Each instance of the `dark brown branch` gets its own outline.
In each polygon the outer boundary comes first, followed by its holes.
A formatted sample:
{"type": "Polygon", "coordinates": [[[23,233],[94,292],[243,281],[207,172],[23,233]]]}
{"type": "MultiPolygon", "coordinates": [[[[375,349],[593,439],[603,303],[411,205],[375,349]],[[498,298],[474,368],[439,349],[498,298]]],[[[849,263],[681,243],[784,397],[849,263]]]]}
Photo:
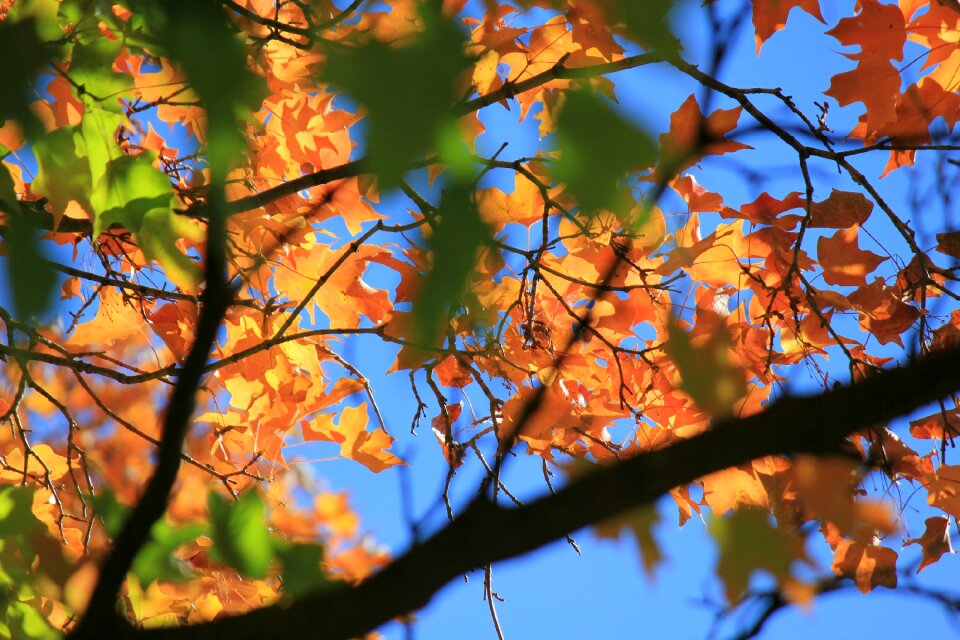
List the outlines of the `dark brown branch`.
{"type": "Polygon", "coordinates": [[[163,418],[162,435],[158,446],[156,466],[144,492],[124,524],[100,570],[98,579],[85,614],[71,638],[79,640],[112,637],[117,618],[116,606],[119,591],[138,552],[150,538],[153,525],[163,517],[181,464],[181,453],[208,358],[215,344],[217,331],[229,306],[232,295],[227,283],[224,200],[215,193],[206,238],[205,289],[201,296],[196,338],[181,370],[163,418]]]}
{"type": "Polygon", "coordinates": [[[495,561],[522,555],[576,530],[653,501],[675,487],[712,472],[768,455],[831,452],[848,434],[895,418],[960,389],[960,349],[951,349],[873,376],[862,382],[811,397],[786,397],[762,413],[743,419],[724,421],[708,432],[658,451],[643,454],[576,480],[558,492],[516,509],[496,506],[483,499],[476,500],[453,523],[359,586],[326,590],[284,606],[273,606],[199,625],[149,630],[128,629],[123,637],[156,640],[180,640],[221,637],[237,640],[261,640],[307,634],[317,638],[355,638],[394,618],[424,606],[447,582],[469,571],[495,561]]]}

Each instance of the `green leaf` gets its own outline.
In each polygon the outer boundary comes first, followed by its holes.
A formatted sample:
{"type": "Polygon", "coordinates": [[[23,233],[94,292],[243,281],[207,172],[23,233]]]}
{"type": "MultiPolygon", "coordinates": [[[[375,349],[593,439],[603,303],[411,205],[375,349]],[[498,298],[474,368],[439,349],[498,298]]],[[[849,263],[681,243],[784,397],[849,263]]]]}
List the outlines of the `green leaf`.
{"type": "Polygon", "coordinates": [[[207,528],[197,523],[174,528],[163,519],[155,523],[151,531],[151,539],[139,552],[131,568],[133,573],[144,587],[157,580],[180,582],[190,579],[194,574],[185,563],[175,557],[174,552],[183,544],[194,541],[198,537],[207,533],[207,528]]]}
{"type": "Polygon", "coordinates": [[[37,609],[24,602],[13,602],[7,608],[7,622],[13,638],[28,640],[55,640],[61,638],[61,634],[57,632],[37,609]]]}
{"type": "Polygon", "coordinates": [[[451,108],[457,97],[455,83],[458,75],[467,67],[468,61],[463,52],[464,35],[452,22],[440,16],[434,3],[423,3],[422,19],[426,28],[411,45],[395,48],[374,40],[353,49],[332,52],[324,76],[325,80],[345,90],[364,105],[368,113],[368,154],[372,171],[380,177],[380,189],[387,189],[398,185],[411,160],[433,147],[447,122],[455,119],[451,108]]]}
{"type": "Polygon", "coordinates": [[[112,538],[119,534],[129,514],[130,508],[118,502],[113,492],[107,489],[99,489],[96,493],[89,496],[97,515],[102,521],[108,536],[112,538]]]}
{"type": "Polygon", "coordinates": [[[466,288],[468,277],[475,267],[477,250],[492,238],[490,229],[481,219],[467,187],[462,185],[455,185],[445,193],[439,211],[442,217],[429,241],[429,247],[433,254],[433,265],[413,307],[415,339],[418,344],[433,345],[438,338],[448,309],[457,303],[466,288]]]}
{"type": "Polygon", "coordinates": [[[87,107],[84,117],[79,126],[83,141],[82,153],[86,156],[90,171],[91,185],[97,185],[102,180],[110,161],[123,156],[116,145],[115,136],[117,129],[124,120],[123,116],[105,110],[95,104],[87,107]]]}
{"type": "Polygon", "coordinates": [[[33,499],[33,490],[25,487],[3,486],[0,489],[0,537],[6,537],[27,534],[41,525],[32,512],[33,499]]]}
{"type": "Polygon", "coordinates": [[[295,598],[323,589],[331,584],[322,571],[320,565],[323,559],[324,550],[322,546],[317,544],[280,544],[276,551],[283,564],[283,591],[295,598]]]}
{"type": "Polygon", "coordinates": [[[123,44],[122,40],[103,37],[97,29],[96,36],[85,43],[74,45],[69,72],[70,79],[80,88],[78,92],[81,98],[88,96],[96,101],[100,108],[119,114],[124,112],[124,108],[119,99],[120,95],[134,87],[132,78],[128,75],[115,73],[112,69],[114,61],[121,51],[123,44]]]}
{"type": "Polygon", "coordinates": [[[46,259],[40,241],[40,233],[33,224],[33,217],[22,208],[15,195],[13,181],[6,166],[0,164],[0,210],[7,214],[7,225],[5,233],[5,244],[7,255],[10,261],[8,267],[9,289],[12,293],[13,302],[18,316],[25,321],[32,317],[41,317],[52,306],[57,280],[56,273],[46,259]]]}
{"type": "Polygon", "coordinates": [[[184,237],[197,242],[202,236],[200,230],[173,211],[176,201],[169,178],[153,166],[153,153],[144,152],[136,156],[122,156],[109,162],[91,197],[92,207],[95,212],[94,235],[98,234],[113,223],[121,224],[133,233],[146,257],[159,263],[170,280],[187,291],[195,291],[202,280],[202,272],[199,266],[177,248],[176,242],[184,237]]]}
{"type": "Polygon", "coordinates": [[[726,596],[729,602],[736,602],[741,593],[748,587],[751,576],[757,571],[766,571],[781,581],[790,577],[790,567],[793,561],[804,558],[803,539],[771,524],[769,515],[764,511],[753,509],[740,509],[725,517],[712,519],[708,529],[717,544],[719,553],[717,574],[724,583],[726,596]]]}
{"type": "Polygon", "coordinates": [[[646,0],[639,2],[616,2],[616,8],[630,35],[635,37],[640,44],[667,59],[676,58],[679,47],[679,43],[671,31],[669,25],[668,15],[674,4],[674,0],[646,0]]]}
{"type": "Polygon", "coordinates": [[[155,21],[151,26],[157,33],[169,57],[178,61],[185,72],[192,88],[196,91],[207,110],[209,118],[207,151],[214,182],[224,179],[235,154],[243,149],[245,142],[240,129],[236,125],[234,117],[258,110],[267,92],[265,80],[247,70],[247,56],[242,33],[232,26],[219,3],[193,0],[165,0],[142,3],[151,6],[146,15],[155,21]]]}
{"type": "Polygon", "coordinates": [[[36,140],[34,149],[39,167],[38,175],[30,187],[33,192],[46,197],[56,214],[61,215],[71,200],[75,200],[89,210],[89,200],[92,189],[92,180],[84,138],[78,127],[62,127],[36,140]]]}
{"type": "Polygon", "coordinates": [[[231,566],[244,575],[255,578],[266,578],[268,565],[274,555],[272,540],[265,519],[265,506],[256,491],[248,491],[240,496],[236,503],[225,502],[219,495],[211,493],[208,503],[212,526],[211,535],[214,543],[213,552],[215,558],[231,566]]]}
{"type": "Polygon", "coordinates": [[[583,211],[591,214],[606,208],[622,216],[631,205],[619,186],[619,182],[627,172],[641,169],[652,165],[657,155],[657,147],[649,135],[622,118],[607,104],[588,91],[576,90],[567,93],[557,124],[557,144],[560,156],[553,166],[553,177],[566,184],[579,202],[583,211]]]}
{"type": "Polygon", "coordinates": [[[33,100],[29,87],[36,74],[48,61],[48,53],[38,37],[36,20],[30,17],[16,23],[10,19],[0,22],[0,60],[17,62],[0,64],[0,87],[4,87],[0,94],[0,116],[13,116],[32,134],[41,130],[38,122],[28,107],[33,100]]]}
{"type": "Polygon", "coordinates": [[[731,339],[727,328],[719,319],[709,330],[705,340],[695,346],[689,335],[672,316],[668,322],[669,338],[665,350],[675,364],[682,378],[680,388],[691,397],[700,409],[715,417],[729,416],[732,412],[734,404],[747,393],[746,376],[740,368],[733,365],[730,360],[731,339]]]}

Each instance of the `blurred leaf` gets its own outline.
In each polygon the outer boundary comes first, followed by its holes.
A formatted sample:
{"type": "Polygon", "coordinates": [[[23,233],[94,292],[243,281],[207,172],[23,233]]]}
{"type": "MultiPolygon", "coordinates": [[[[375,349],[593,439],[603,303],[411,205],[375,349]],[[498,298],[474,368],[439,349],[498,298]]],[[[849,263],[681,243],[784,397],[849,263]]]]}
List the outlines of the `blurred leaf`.
{"type": "Polygon", "coordinates": [[[22,640],[55,640],[63,637],[50,624],[44,616],[36,609],[24,602],[14,602],[7,606],[6,624],[11,632],[10,637],[22,640]]]}
{"type": "Polygon", "coordinates": [[[139,552],[130,570],[139,578],[143,588],[157,580],[165,580],[175,582],[186,580],[194,576],[186,564],[173,554],[182,545],[195,540],[207,532],[207,528],[197,523],[174,528],[163,519],[154,524],[151,533],[151,539],[139,552]]]}
{"type": "Polygon", "coordinates": [[[35,97],[29,92],[29,87],[36,74],[48,61],[48,53],[38,37],[36,21],[32,16],[18,22],[8,19],[0,23],[0,60],[7,61],[0,65],[0,87],[4,87],[0,94],[0,116],[13,116],[30,132],[38,132],[41,127],[28,107],[35,97]]]}
{"type": "Polygon", "coordinates": [[[240,129],[236,126],[235,117],[257,111],[267,91],[264,79],[247,69],[247,56],[241,33],[229,23],[227,16],[218,2],[191,0],[165,0],[143,3],[150,6],[146,15],[153,20],[152,26],[170,57],[181,64],[193,89],[197,92],[208,112],[207,155],[215,180],[224,178],[235,154],[243,149],[245,142],[240,129]]]}
{"type": "Polygon", "coordinates": [[[112,538],[119,534],[130,511],[129,507],[118,502],[113,492],[107,489],[102,488],[90,496],[91,503],[92,502],[97,515],[102,521],[108,536],[112,538]]]}
{"type": "Polygon", "coordinates": [[[22,208],[15,195],[13,180],[6,166],[0,164],[0,210],[6,214],[7,222],[4,239],[4,244],[9,261],[8,278],[9,289],[12,293],[13,303],[19,318],[25,321],[32,317],[40,317],[49,309],[54,300],[54,292],[57,282],[57,276],[45,257],[39,240],[40,232],[35,228],[31,215],[22,208]]]}
{"type": "Polygon", "coordinates": [[[623,216],[631,204],[617,185],[627,172],[650,166],[656,158],[658,148],[647,134],[622,118],[609,106],[588,91],[577,90],[568,92],[558,120],[557,129],[557,144],[560,156],[553,166],[553,177],[566,184],[579,202],[583,211],[591,214],[601,209],[609,209],[623,216]]]}
{"type": "Polygon", "coordinates": [[[330,582],[321,569],[324,550],[322,546],[317,544],[291,544],[289,545],[279,545],[276,551],[283,564],[283,591],[295,598],[314,592],[328,586],[330,582]]]}
{"type": "Polygon", "coordinates": [[[92,178],[88,161],[86,157],[86,145],[78,127],[63,127],[47,134],[35,141],[33,149],[36,155],[39,168],[38,174],[31,186],[32,191],[47,198],[54,212],[57,224],[68,204],[73,199],[90,211],[89,199],[92,189],[92,178]]]}
{"type": "Polygon", "coordinates": [[[265,506],[256,491],[248,491],[240,496],[236,503],[227,502],[216,494],[211,493],[208,502],[211,521],[211,536],[214,542],[213,553],[215,558],[231,566],[247,577],[262,578],[266,577],[267,568],[274,555],[272,539],[265,520],[265,506]]]}
{"type": "Polygon", "coordinates": [[[619,539],[624,531],[629,531],[634,536],[647,577],[652,577],[655,569],[663,560],[663,555],[653,533],[653,528],[661,522],[660,515],[655,504],[650,504],[630,511],[613,518],[597,524],[594,530],[599,537],[619,539]]]}
{"type": "Polygon", "coordinates": [[[368,150],[371,170],[379,176],[381,190],[398,185],[410,161],[425,152],[435,144],[446,123],[455,119],[452,106],[456,99],[455,81],[459,73],[468,67],[468,59],[463,55],[464,35],[454,24],[436,14],[434,3],[424,3],[422,18],[425,28],[414,43],[406,47],[394,48],[374,40],[353,49],[332,52],[324,76],[325,80],[345,90],[365,106],[369,115],[368,150]]]}
{"type": "Polygon", "coordinates": [[[747,589],[750,579],[754,572],[761,570],[768,572],[780,582],[790,578],[790,567],[793,561],[804,557],[803,539],[771,524],[769,513],[755,509],[740,509],[723,518],[713,518],[709,525],[709,531],[717,544],[719,553],[717,573],[724,584],[728,602],[736,602],[743,591],[747,589]]]}
{"type": "Polygon", "coordinates": [[[136,156],[122,156],[109,162],[103,177],[98,183],[91,198],[95,213],[94,236],[113,223],[121,224],[133,233],[146,257],[159,263],[171,281],[188,291],[196,291],[202,279],[202,272],[199,266],[177,248],[176,242],[184,237],[197,242],[202,236],[201,231],[185,219],[181,218],[173,211],[176,201],[169,178],[152,165],[153,153],[144,152],[136,156]]]}
{"type": "Polygon", "coordinates": [[[715,417],[724,417],[731,414],[734,403],[745,395],[747,390],[746,380],[743,372],[730,361],[731,338],[725,325],[718,321],[711,329],[709,334],[695,345],[687,331],[681,328],[677,321],[671,317],[669,324],[669,339],[666,345],[666,350],[676,366],[682,378],[679,387],[692,398],[699,408],[715,417]]]}
{"type": "Polygon", "coordinates": [[[439,337],[447,310],[456,303],[466,289],[468,277],[475,267],[477,252],[491,237],[489,228],[481,219],[471,196],[471,190],[465,186],[455,185],[445,193],[439,209],[442,217],[429,241],[429,247],[434,256],[433,265],[419,293],[413,309],[415,337],[419,344],[432,345],[439,337]]]}
{"type": "Polygon", "coordinates": [[[33,490],[25,487],[3,486],[0,490],[0,537],[6,537],[26,534],[41,525],[32,512],[33,496],[33,490]]]}
{"type": "Polygon", "coordinates": [[[669,27],[668,15],[674,4],[674,0],[644,0],[636,2],[618,2],[616,5],[619,15],[626,25],[630,35],[635,36],[639,43],[655,53],[668,59],[675,58],[678,52],[679,44],[669,27]]]}

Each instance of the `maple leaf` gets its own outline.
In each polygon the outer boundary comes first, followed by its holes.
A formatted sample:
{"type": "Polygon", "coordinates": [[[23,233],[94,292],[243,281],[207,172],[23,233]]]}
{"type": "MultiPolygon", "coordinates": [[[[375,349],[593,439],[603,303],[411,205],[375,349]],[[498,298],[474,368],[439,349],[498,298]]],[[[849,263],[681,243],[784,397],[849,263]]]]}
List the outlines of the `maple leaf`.
{"type": "Polygon", "coordinates": [[[941,465],[932,476],[928,478],[929,491],[928,496],[928,501],[931,506],[937,507],[955,517],[960,516],[960,466],[952,465],[941,465]]]}
{"type": "Polygon", "coordinates": [[[866,53],[857,57],[858,63],[855,69],[833,76],[830,86],[825,94],[834,98],[842,106],[862,102],[866,109],[865,134],[870,136],[897,119],[896,109],[900,96],[900,77],[897,70],[886,57],[872,53],[866,53]]]}
{"type": "Polygon", "coordinates": [[[753,22],[755,30],[756,48],[758,55],[763,44],[776,32],[784,28],[789,14],[793,8],[798,7],[819,20],[825,22],[820,11],[819,0],[753,0],[753,22]]]}
{"type": "Polygon", "coordinates": [[[923,554],[922,559],[916,571],[918,574],[926,567],[936,562],[946,553],[954,553],[952,546],[948,528],[950,523],[949,518],[942,516],[935,516],[925,519],[925,531],[921,537],[907,540],[903,545],[908,546],[916,543],[921,546],[923,554]]]}
{"type": "Polygon", "coordinates": [[[386,450],[392,446],[394,439],[381,429],[367,431],[368,416],[366,402],[356,407],[347,407],[341,412],[339,422],[334,426],[332,414],[320,414],[311,422],[302,424],[304,439],[328,441],[340,444],[342,457],[353,459],[362,464],[372,471],[378,473],[392,466],[405,463],[386,450]]]}
{"type": "Polygon", "coordinates": [[[858,3],[859,13],[854,16],[841,19],[834,28],[826,32],[845,46],[859,46],[862,53],[868,52],[897,60],[903,60],[903,46],[906,40],[906,26],[904,15],[896,4],[882,4],[876,0],[861,0],[858,3]]]}
{"type": "Polygon", "coordinates": [[[660,156],[655,177],[662,179],[668,178],[694,164],[704,155],[720,155],[753,147],[742,143],[728,140],[724,137],[736,128],[742,108],[719,109],[704,118],[695,95],[691,94],[678,109],[670,117],[670,131],[660,136],[660,156]]]}
{"type": "Polygon", "coordinates": [[[834,188],[829,197],[821,202],[815,202],[811,204],[811,217],[808,223],[808,228],[825,228],[846,229],[856,226],[863,226],[873,209],[873,204],[861,193],[840,191],[834,188]]]}
{"type": "Polygon", "coordinates": [[[852,579],[858,589],[863,593],[868,593],[879,586],[895,589],[897,584],[896,562],[898,557],[897,553],[890,548],[849,540],[843,540],[839,544],[832,564],[832,568],[836,575],[852,579]]]}
{"type": "Polygon", "coordinates": [[[823,270],[824,279],[829,285],[854,286],[866,285],[866,275],[874,271],[886,258],[865,250],[861,250],[858,244],[859,226],[855,225],[849,228],[841,230],[829,237],[823,237],[818,240],[818,258],[823,270]]]}
{"type": "Polygon", "coordinates": [[[710,521],[709,530],[718,547],[717,573],[723,582],[727,601],[732,603],[737,601],[741,593],[745,591],[754,572],[762,570],[771,574],[782,583],[790,577],[790,568],[794,561],[805,559],[803,538],[782,528],[771,525],[769,514],[756,509],[741,509],[723,518],[715,517],[710,521]]]}

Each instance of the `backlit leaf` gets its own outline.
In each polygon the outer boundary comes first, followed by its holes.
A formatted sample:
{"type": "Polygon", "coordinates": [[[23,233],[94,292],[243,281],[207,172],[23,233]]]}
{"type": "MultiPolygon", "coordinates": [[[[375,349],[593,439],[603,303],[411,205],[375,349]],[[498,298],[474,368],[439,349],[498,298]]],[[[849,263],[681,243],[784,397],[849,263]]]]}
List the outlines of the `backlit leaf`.
{"type": "Polygon", "coordinates": [[[208,504],[211,521],[211,534],[214,544],[213,550],[214,557],[233,567],[246,576],[254,578],[266,578],[268,565],[274,556],[273,542],[266,523],[264,504],[256,491],[251,490],[241,494],[237,502],[228,502],[215,493],[210,494],[208,504]]]}
{"type": "Polygon", "coordinates": [[[490,231],[486,224],[482,221],[469,191],[462,186],[453,186],[444,196],[439,209],[441,217],[428,243],[435,259],[414,304],[415,339],[419,344],[430,345],[434,344],[451,308],[456,305],[466,289],[467,279],[476,264],[477,252],[490,237],[490,231]]]}
{"type": "Polygon", "coordinates": [[[577,198],[584,212],[592,214],[602,209],[608,209],[624,215],[631,205],[620,188],[620,182],[628,172],[649,167],[656,158],[656,147],[646,133],[619,115],[606,103],[588,91],[579,90],[568,92],[557,125],[557,146],[561,157],[552,165],[554,178],[566,184],[577,198]]]}
{"type": "Polygon", "coordinates": [[[741,593],[746,590],[753,574],[758,571],[765,571],[781,582],[789,578],[791,564],[796,560],[804,558],[803,538],[771,523],[771,516],[763,511],[752,509],[740,509],[722,518],[716,517],[710,520],[709,531],[717,544],[719,553],[717,573],[723,582],[728,602],[737,602],[741,593]]]}
{"type": "Polygon", "coordinates": [[[409,162],[435,145],[438,136],[453,116],[452,106],[457,97],[454,82],[460,73],[468,67],[468,61],[463,52],[463,35],[448,19],[440,17],[435,11],[435,3],[424,3],[421,17],[425,28],[411,44],[395,48],[374,40],[352,49],[334,50],[328,61],[322,78],[346,91],[363,104],[367,111],[369,132],[367,137],[371,170],[379,176],[381,188],[389,188],[397,185],[408,167],[409,162]]]}

